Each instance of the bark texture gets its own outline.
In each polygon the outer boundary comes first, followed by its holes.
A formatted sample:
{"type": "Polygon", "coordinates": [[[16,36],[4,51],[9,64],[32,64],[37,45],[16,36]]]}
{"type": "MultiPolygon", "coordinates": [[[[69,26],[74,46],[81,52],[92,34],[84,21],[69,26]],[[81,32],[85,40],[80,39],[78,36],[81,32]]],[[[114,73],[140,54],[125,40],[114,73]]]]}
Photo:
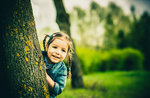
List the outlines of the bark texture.
{"type": "Polygon", "coordinates": [[[0,18],[0,69],[0,78],[1,78],[0,82],[1,92],[0,90],[1,96],[5,96],[5,98],[9,97],[16,98],[42,98],[49,97],[48,86],[45,76],[45,71],[44,64],[38,39],[35,27],[35,23],[32,11],[31,3],[30,0],[2,0],[0,6],[0,13],[1,11],[0,18]]]}

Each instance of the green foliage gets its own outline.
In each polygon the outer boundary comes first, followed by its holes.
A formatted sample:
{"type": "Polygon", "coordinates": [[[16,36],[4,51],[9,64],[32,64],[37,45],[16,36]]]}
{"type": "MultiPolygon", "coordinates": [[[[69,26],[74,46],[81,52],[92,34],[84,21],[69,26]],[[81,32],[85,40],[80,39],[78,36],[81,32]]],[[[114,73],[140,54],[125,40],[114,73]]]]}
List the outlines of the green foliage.
{"type": "Polygon", "coordinates": [[[130,70],[134,70],[143,69],[143,62],[144,58],[142,53],[140,51],[130,48],[128,48],[123,51],[124,59],[123,57],[124,61],[123,68],[121,69],[130,70]]]}
{"type": "Polygon", "coordinates": [[[96,70],[97,70],[96,66],[99,65],[100,62],[99,61],[100,55],[97,55],[98,51],[93,50],[85,48],[79,48],[76,50],[80,60],[82,69],[84,70],[82,71],[86,74],[89,72],[96,70]],[[90,68],[92,69],[89,69],[90,68]]]}
{"type": "MultiPolygon", "coordinates": [[[[139,50],[144,54],[145,58],[144,64],[144,68],[150,70],[150,59],[149,61],[150,55],[150,50],[149,52],[150,48],[149,46],[150,40],[150,14],[148,12],[144,12],[139,19],[134,19],[134,21],[131,28],[131,32],[127,35],[126,40],[127,46],[132,47],[139,50]]],[[[133,16],[134,18],[134,13],[133,16]]]]}
{"type": "Polygon", "coordinates": [[[85,74],[89,74],[87,73],[98,71],[121,70],[142,70],[143,68],[143,62],[144,58],[142,53],[139,51],[135,49],[130,48],[120,49],[115,49],[108,51],[100,51],[91,49],[83,48],[77,48],[77,50],[76,50],[80,60],[84,75],[85,74]]]}
{"type": "Polygon", "coordinates": [[[80,37],[74,37],[76,44],[80,45],[81,46],[88,46],[101,47],[104,49],[109,49],[116,48],[118,44],[122,44],[125,41],[120,39],[122,38],[117,39],[117,36],[120,30],[122,30],[125,38],[127,34],[130,30],[130,28],[129,28],[131,23],[130,18],[130,16],[127,16],[121,8],[121,7],[112,2],[111,1],[107,7],[105,7],[101,6],[101,5],[94,1],[92,1],[89,7],[89,9],[83,9],[79,7],[75,6],[70,14],[71,28],[72,34],[73,36],[77,35],[80,37]],[[118,43],[118,39],[120,41],[120,43],[118,43]],[[85,40],[88,38],[88,39],[86,42],[85,40]]]}
{"type": "Polygon", "coordinates": [[[85,11],[78,7],[74,7],[74,10],[78,12],[77,13],[78,18],[82,18],[81,19],[85,17],[86,14],[85,11]]]}
{"type": "Polygon", "coordinates": [[[149,84],[150,80],[149,75],[150,77],[150,72],[143,71],[137,72],[139,71],[132,71],[128,72],[124,71],[120,72],[118,71],[114,71],[116,72],[111,72],[97,73],[86,75],[83,76],[85,87],[81,89],[72,89],[71,86],[70,80],[67,81],[67,83],[66,87],[62,93],[62,94],[59,95],[58,98],[150,98],[149,91],[150,93],[150,86],[149,84]]]}

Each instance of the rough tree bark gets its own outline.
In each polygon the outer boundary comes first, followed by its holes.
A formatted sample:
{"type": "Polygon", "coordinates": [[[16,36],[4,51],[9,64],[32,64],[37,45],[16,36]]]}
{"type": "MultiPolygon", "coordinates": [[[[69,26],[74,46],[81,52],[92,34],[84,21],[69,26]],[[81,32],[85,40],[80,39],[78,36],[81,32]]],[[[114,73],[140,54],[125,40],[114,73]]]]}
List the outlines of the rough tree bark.
{"type": "Polygon", "coordinates": [[[0,4],[0,13],[1,11],[0,18],[0,69],[0,88],[1,86],[0,96],[4,96],[6,98],[10,98],[8,97],[15,98],[42,98],[49,97],[48,86],[45,76],[45,70],[40,47],[38,40],[37,33],[36,35],[35,23],[32,11],[31,3],[30,0],[2,0],[0,4]]]}
{"type": "MultiPolygon", "coordinates": [[[[56,14],[57,18],[56,16],[56,21],[59,26],[60,30],[65,32],[71,37],[70,29],[70,25],[69,16],[66,12],[63,4],[62,0],[53,0],[55,5],[57,16],[56,14]]],[[[71,83],[73,88],[82,88],[84,86],[82,77],[82,73],[79,60],[77,55],[75,50],[73,55],[72,62],[72,66],[71,70],[72,74],[72,79],[71,83]]],[[[74,47],[75,49],[75,46],[73,42],[74,47]]]]}

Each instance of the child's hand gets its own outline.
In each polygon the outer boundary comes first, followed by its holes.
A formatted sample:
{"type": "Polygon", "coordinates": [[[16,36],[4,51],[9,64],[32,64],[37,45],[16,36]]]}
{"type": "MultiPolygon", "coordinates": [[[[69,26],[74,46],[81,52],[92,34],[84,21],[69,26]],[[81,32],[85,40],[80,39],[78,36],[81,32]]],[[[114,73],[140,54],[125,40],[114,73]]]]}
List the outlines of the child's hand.
{"type": "Polygon", "coordinates": [[[46,67],[45,65],[45,69],[46,71],[46,67]]]}

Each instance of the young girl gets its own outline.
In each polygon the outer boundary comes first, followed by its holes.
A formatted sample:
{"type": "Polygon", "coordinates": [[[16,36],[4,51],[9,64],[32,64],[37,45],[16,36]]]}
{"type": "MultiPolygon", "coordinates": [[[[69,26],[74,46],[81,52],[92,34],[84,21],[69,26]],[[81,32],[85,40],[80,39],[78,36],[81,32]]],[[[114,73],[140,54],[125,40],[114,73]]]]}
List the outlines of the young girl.
{"type": "Polygon", "coordinates": [[[62,92],[66,84],[67,77],[70,77],[71,73],[71,58],[73,50],[72,42],[71,41],[69,37],[69,36],[64,33],[59,32],[55,32],[57,33],[53,33],[50,37],[50,35],[46,35],[43,41],[43,43],[44,51],[42,52],[44,60],[46,67],[46,78],[49,85],[50,91],[50,98],[54,98],[62,92]],[[69,62],[69,66],[66,66],[63,61],[67,56],[69,62]],[[46,44],[46,40],[48,37],[49,39],[46,44]]]}

